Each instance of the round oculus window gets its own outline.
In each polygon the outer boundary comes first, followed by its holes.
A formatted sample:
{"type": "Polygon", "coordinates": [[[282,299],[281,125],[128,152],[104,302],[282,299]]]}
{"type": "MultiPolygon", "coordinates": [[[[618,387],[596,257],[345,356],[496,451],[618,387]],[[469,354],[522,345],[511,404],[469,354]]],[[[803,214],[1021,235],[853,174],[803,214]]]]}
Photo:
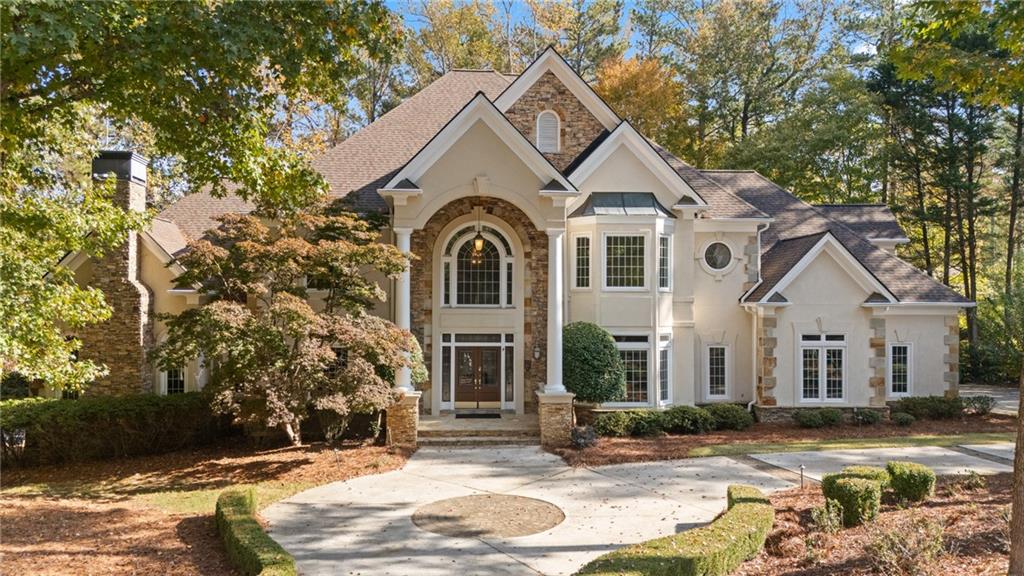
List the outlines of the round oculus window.
{"type": "Polygon", "coordinates": [[[714,242],[707,246],[704,255],[704,260],[709,267],[714,270],[722,270],[729,266],[732,259],[732,251],[725,243],[719,242],[714,242]]]}

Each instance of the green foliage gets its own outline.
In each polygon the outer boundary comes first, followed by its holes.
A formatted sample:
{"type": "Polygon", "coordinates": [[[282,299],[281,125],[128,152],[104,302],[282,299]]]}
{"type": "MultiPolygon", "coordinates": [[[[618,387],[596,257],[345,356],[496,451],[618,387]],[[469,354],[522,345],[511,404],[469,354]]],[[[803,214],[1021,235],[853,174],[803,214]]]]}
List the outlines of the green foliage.
{"type": "Polygon", "coordinates": [[[264,532],[256,517],[258,509],[254,491],[250,488],[245,490],[237,489],[228,489],[222,492],[216,502],[215,521],[229,559],[238,571],[245,576],[293,576],[297,574],[294,558],[264,532]]]}
{"type": "Polygon", "coordinates": [[[729,508],[709,525],[682,533],[629,546],[604,555],[584,566],[577,574],[595,576],[725,576],[731,573],[744,561],[757,555],[763,547],[774,521],[774,509],[759,491],[751,487],[729,486],[729,508]]]}
{"type": "Polygon", "coordinates": [[[729,404],[713,404],[703,407],[711,416],[714,422],[714,430],[744,430],[750,427],[754,422],[753,416],[744,408],[735,404],[729,404]]]}
{"type": "Polygon", "coordinates": [[[839,532],[843,526],[843,509],[841,504],[837,501],[833,499],[827,499],[824,506],[813,508],[811,512],[812,524],[817,531],[828,534],[834,534],[839,532]]]}
{"type": "Polygon", "coordinates": [[[625,392],[625,375],[620,355],[611,334],[596,324],[584,322],[575,322],[563,327],[563,379],[566,389],[575,394],[575,401],[591,403],[603,403],[623,399],[625,392]]]}
{"type": "Polygon", "coordinates": [[[5,462],[18,461],[26,464],[59,463],[83,460],[157,454],[201,445],[215,439],[222,426],[210,409],[208,396],[195,392],[165,396],[149,395],[82,397],[76,400],[32,398],[0,402],[0,429],[8,433],[20,429],[26,430],[24,453],[18,453],[5,443],[3,453],[5,462]]]}
{"type": "MultiPolygon", "coordinates": [[[[877,516],[880,508],[882,488],[877,481],[862,478],[844,477],[838,479],[831,483],[825,495],[827,499],[832,499],[838,502],[843,510],[843,524],[848,527],[859,525],[872,520],[877,516]]],[[[823,492],[826,487],[823,481],[823,492]]]]}
{"type": "Polygon", "coordinates": [[[907,397],[896,402],[891,409],[895,412],[901,412],[909,414],[918,419],[929,419],[933,420],[958,418],[962,416],[964,409],[963,399],[959,397],[929,396],[927,397],[907,397]]]}
{"type": "Polygon", "coordinates": [[[630,434],[633,436],[654,436],[664,434],[664,426],[663,413],[652,410],[638,410],[631,413],[631,421],[630,434]]]}
{"type": "Polygon", "coordinates": [[[887,464],[887,470],[891,478],[890,485],[896,496],[901,500],[912,502],[922,502],[935,493],[936,473],[926,466],[911,462],[892,461],[887,464]]]}
{"type": "Polygon", "coordinates": [[[919,516],[906,521],[901,522],[894,528],[876,534],[866,548],[878,574],[885,576],[925,576],[933,573],[931,563],[943,552],[943,527],[941,523],[923,516],[919,516]]]}
{"type": "Polygon", "coordinates": [[[813,428],[834,427],[840,425],[842,421],[842,412],[834,408],[815,408],[813,409],[800,409],[793,413],[793,417],[795,421],[800,427],[807,428],[813,428]]]}
{"type": "Polygon", "coordinates": [[[859,409],[854,412],[852,416],[853,421],[858,424],[871,426],[880,423],[882,419],[882,412],[877,410],[865,409],[859,409]]]}
{"type": "Polygon", "coordinates": [[[904,427],[912,425],[916,420],[914,416],[905,412],[893,412],[890,417],[893,423],[899,426],[904,427]]]}
{"type": "Polygon", "coordinates": [[[770,505],[770,499],[754,486],[736,484],[727,486],[727,509],[731,509],[736,505],[742,503],[749,503],[770,505]]]}
{"type": "Polygon", "coordinates": [[[973,414],[982,415],[988,414],[997,406],[997,401],[994,397],[986,395],[963,397],[962,399],[965,411],[973,414]]]}
{"type": "Polygon", "coordinates": [[[877,482],[882,490],[886,489],[890,483],[890,478],[887,470],[877,467],[857,465],[845,467],[840,473],[828,473],[823,475],[821,483],[823,492],[827,498],[835,494],[835,484],[840,480],[846,478],[855,478],[871,480],[877,482]]]}
{"type": "Polygon", "coordinates": [[[632,430],[633,415],[633,411],[613,411],[599,414],[595,417],[593,426],[598,435],[610,437],[621,437],[630,435],[632,430]]]}
{"type": "Polygon", "coordinates": [[[715,425],[714,418],[705,409],[681,405],[670,408],[662,413],[662,422],[665,431],[674,434],[701,434],[713,430],[715,425]]]}

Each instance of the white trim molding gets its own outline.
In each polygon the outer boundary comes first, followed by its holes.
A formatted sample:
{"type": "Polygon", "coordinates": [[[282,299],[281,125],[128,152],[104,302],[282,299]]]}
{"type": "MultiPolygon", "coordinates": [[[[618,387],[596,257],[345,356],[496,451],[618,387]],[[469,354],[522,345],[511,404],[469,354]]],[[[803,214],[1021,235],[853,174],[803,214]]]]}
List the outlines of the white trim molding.
{"type": "Polygon", "coordinates": [[[888,342],[886,349],[886,393],[888,398],[901,398],[913,395],[914,385],[914,360],[913,343],[909,342],[888,342]],[[893,390],[893,347],[905,347],[907,350],[906,356],[907,368],[907,391],[898,393],[893,390]]]}

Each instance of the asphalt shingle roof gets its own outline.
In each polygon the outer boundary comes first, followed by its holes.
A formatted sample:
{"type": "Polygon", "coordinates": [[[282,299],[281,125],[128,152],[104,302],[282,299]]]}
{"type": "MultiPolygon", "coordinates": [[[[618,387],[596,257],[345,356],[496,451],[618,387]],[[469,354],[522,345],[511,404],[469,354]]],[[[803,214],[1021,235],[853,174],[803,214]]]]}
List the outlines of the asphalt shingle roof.
{"type": "Polygon", "coordinates": [[[961,304],[970,302],[950,288],[936,281],[914,266],[875,246],[842,222],[829,218],[825,212],[803,201],[754,171],[733,171],[701,170],[702,174],[774,218],[771,227],[762,234],[762,282],[747,298],[748,302],[758,300],[768,293],[785,273],[779,274],[778,270],[790,270],[813,245],[808,246],[811,237],[829,232],[871,273],[901,302],[931,302],[961,304]]]}
{"type": "Polygon", "coordinates": [[[705,176],[702,172],[679,159],[662,147],[652,142],[654,148],[669,165],[710,207],[704,215],[713,218],[766,219],[770,216],[738,196],[712,179],[705,176]]]}
{"type": "Polygon", "coordinates": [[[906,234],[897,221],[895,216],[888,206],[881,204],[819,204],[814,206],[823,212],[828,217],[842,223],[865,238],[875,238],[895,240],[906,238],[906,234]]]}

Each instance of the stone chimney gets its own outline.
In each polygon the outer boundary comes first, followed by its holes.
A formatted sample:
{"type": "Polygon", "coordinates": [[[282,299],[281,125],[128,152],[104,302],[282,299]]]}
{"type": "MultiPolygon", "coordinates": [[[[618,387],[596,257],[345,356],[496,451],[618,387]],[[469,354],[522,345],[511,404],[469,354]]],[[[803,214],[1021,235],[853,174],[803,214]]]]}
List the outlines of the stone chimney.
{"type": "MultiPolygon", "coordinates": [[[[101,290],[112,311],[111,318],[104,322],[87,326],[79,334],[82,341],[80,357],[106,365],[110,373],[89,386],[86,393],[92,395],[110,395],[149,392],[154,390],[152,367],[147,361],[146,355],[152,343],[151,308],[152,299],[149,290],[140,280],[140,254],[138,233],[131,232],[122,244],[109,250],[100,258],[93,260],[93,274],[89,285],[101,290]]],[[[144,211],[146,207],[148,159],[131,151],[103,151],[93,160],[92,169],[94,181],[116,178],[114,203],[128,210],[144,211]]]]}

